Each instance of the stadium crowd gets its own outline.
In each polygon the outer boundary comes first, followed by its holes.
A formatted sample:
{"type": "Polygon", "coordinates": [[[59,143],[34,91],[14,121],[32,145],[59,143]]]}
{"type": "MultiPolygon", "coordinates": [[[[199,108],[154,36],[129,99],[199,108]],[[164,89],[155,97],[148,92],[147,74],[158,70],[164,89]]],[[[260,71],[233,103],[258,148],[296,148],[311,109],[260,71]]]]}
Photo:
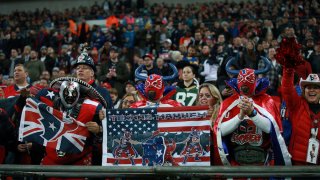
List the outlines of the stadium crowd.
{"type": "MultiPolygon", "coordinates": [[[[184,106],[208,105],[214,123],[218,115],[221,104],[235,93],[225,82],[237,76],[226,71],[226,65],[232,56],[238,60],[228,68],[235,70],[250,68],[256,70],[266,67],[261,57],[267,58],[271,64],[271,68],[267,73],[257,75],[260,78],[267,77],[270,83],[266,92],[273,100],[279,113],[283,135],[293,159],[293,164],[319,164],[319,160],[314,163],[299,153],[307,150],[310,133],[310,127],[300,128],[298,118],[303,113],[314,121],[312,127],[318,127],[320,88],[320,80],[318,76],[320,72],[320,29],[317,21],[320,14],[320,5],[318,0],[306,1],[299,0],[281,1],[245,1],[237,3],[227,1],[222,2],[195,3],[186,5],[161,3],[149,4],[141,0],[134,4],[129,0],[106,0],[102,5],[97,3],[90,7],[82,7],[53,12],[47,9],[28,11],[15,11],[8,15],[0,14],[0,99],[7,99],[26,95],[25,88],[36,91],[47,88],[54,79],[69,76],[74,76],[94,86],[101,86],[103,90],[98,90],[109,104],[109,108],[128,108],[140,99],[136,86],[140,80],[134,77],[135,69],[141,65],[145,65],[140,74],[146,76],[154,74],[167,76],[172,73],[168,63],[174,64],[179,71],[179,76],[167,83],[176,85],[178,91],[172,98],[184,106]],[[298,66],[292,67],[283,67],[276,59],[276,54],[281,42],[288,37],[294,37],[302,46],[300,55],[306,60],[298,66]],[[88,66],[95,72],[86,79],[87,63],[79,64],[77,61],[86,42],[91,48],[87,51],[94,62],[88,66]],[[93,19],[105,20],[105,25],[90,25],[85,21],[93,19]],[[300,84],[300,77],[305,83],[300,84]],[[299,102],[291,101],[299,98],[299,102]],[[305,135],[303,141],[300,136],[305,135]]],[[[1,132],[1,147],[7,147],[6,156],[0,159],[1,163],[16,163],[39,164],[41,160],[37,146],[30,142],[16,145],[16,135],[12,134],[14,127],[19,128],[19,114],[10,118],[11,111],[0,114],[14,120],[14,124],[0,126],[1,132]],[[30,156],[21,156],[26,152],[30,156]]],[[[96,133],[100,132],[99,123],[90,125],[90,132],[96,133]]],[[[250,108],[246,114],[254,116],[254,110],[250,108]]],[[[253,106],[251,102],[243,100],[242,104],[253,106]]],[[[320,137],[317,131],[311,133],[314,137],[320,137]]],[[[99,164],[99,157],[92,163],[99,164]]]]}

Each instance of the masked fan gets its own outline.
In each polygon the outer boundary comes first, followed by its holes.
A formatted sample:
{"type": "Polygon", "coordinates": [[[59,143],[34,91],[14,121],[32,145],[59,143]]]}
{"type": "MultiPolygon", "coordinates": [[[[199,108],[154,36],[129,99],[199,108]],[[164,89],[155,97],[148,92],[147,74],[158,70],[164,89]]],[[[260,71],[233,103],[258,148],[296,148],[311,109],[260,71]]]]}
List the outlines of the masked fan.
{"type": "Polygon", "coordinates": [[[274,164],[279,165],[291,165],[290,157],[283,139],[280,133],[279,120],[280,117],[272,98],[268,95],[265,92],[269,84],[268,79],[264,78],[258,79],[257,75],[267,72],[270,68],[270,63],[268,59],[261,57],[266,65],[264,69],[255,70],[246,68],[241,70],[230,70],[228,67],[238,59],[233,58],[227,63],[226,68],[227,72],[233,74],[238,74],[238,78],[233,78],[226,83],[237,93],[223,101],[214,129],[215,136],[213,140],[216,144],[214,149],[216,154],[215,164],[230,165],[270,165],[274,164]]]}

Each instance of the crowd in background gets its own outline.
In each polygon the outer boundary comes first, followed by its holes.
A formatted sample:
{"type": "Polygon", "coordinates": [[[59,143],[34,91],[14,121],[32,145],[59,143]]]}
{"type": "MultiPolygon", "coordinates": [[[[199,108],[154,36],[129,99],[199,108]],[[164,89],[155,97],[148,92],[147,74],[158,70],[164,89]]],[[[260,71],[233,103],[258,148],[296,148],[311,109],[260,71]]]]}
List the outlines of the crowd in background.
{"type": "Polygon", "coordinates": [[[47,9],[37,10],[32,12],[16,11],[6,15],[0,14],[0,98],[7,98],[4,92],[6,87],[14,84],[21,79],[26,79],[27,83],[23,83],[23,88],[30,84],[42,88],[47,87],[52,80],[58,77],[71,76],[75,74],[73,67],[80,53],[81,44],[88,43],[91,48],[88,55],[93,58],[96,69],[95,78],[97,83],[108,89],[115,108],[126,108],[138,100],[135,91],[136,80],[134,74],[135,69],[141,65],[145,65],[142,72],[148,75],[155,74],[166,76],[172,74],[167,63],[174,63],[179,71],[179,77],[170,83],[176,84],[178,88],[177,93],[193,89],[194,98],[187,99],[182,95],[176,94],[173,98],[183,105],[190,106],[198,104],[211,104],[201,100],[204,92],[199,96],[199,87],[207,87],[211,94],[220,104],[222,100],[232,95],[233,91],[224,82],[234,76],[226,72],[225,67],[231,56],[237,58],[237,63],[229,68],[238,69],[248,68],[259,69],[265,67],[259,56],[267,57],[272,63],[271,70],[267,73],[258,76],[269,78],[270,84],[267,94],[274,96],[281,96],[279,89],[281,82],[282,67],[275,59],[276,50],[283,38],[295,36],[298,42],[302,45],[301,54],[306,61],[296,69],[296,78],[306,79],[310,73],[320,74],[320,43],[318,18],[320,14],[319,1],[315,0],[309,1],[294,0],[288,1],[245,1],[237,3],[227,1],[222,2],[195,3],[186,5],[161,3],[149,4],[141,0],[134,4],[129,0],[107,0],[102,4],[95,4],[90,7],[82,7],[53,12],[47,9]],[[15,69],[17,64],[24,64],[28,76],[20,76],[15,69]],[[93,19],[106,20],[105,26],[95,25],[91,26],[85,21],[93,19]],[[214,85],[213,89],[209,84],[214,85]]]}

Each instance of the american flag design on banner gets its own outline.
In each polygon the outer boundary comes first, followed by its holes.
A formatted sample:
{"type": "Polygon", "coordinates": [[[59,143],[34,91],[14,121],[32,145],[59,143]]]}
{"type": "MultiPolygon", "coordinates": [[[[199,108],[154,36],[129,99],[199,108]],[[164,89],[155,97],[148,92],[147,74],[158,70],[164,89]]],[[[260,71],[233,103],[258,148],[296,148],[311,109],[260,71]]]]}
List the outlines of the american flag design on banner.
{"type": "Polygon", "coordinates": [[[83,151],[86,140],[89,135],[88,131],[84,124],[78,121],[73,118],[68,116],[64,113],[53,108],[43,103],[36,99],[32,98],[27,98],[25,106],[22,113],[20,126],[19,131],[19,141],[24,142],[34,142],[42,145],[48,147],[53,148],[60,151],[68,153],[79,153],[83,151]]]}
{"type": "Polygon", "coordinates": [[[103,121],[103,154],[102,165],[105,166],[193,166],[210,166],[210,136],[211,122],[210,118],[207,114],[208,107],[198,106],[192,107],[158,108],[153,108],[106,110],[106,120],[103,121]]]}

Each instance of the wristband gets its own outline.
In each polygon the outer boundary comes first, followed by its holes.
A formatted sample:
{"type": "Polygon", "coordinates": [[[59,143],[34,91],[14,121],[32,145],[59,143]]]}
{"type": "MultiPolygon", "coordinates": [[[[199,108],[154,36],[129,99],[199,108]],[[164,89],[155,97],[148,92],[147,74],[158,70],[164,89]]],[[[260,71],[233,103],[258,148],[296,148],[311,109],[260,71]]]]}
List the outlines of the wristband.
{"type": "Polygon", "coordinates": [[[249,115],[247,115],[251,118],[257,115],[257,111],[255,109],[251,112],[251,114],[249,115]]]}

